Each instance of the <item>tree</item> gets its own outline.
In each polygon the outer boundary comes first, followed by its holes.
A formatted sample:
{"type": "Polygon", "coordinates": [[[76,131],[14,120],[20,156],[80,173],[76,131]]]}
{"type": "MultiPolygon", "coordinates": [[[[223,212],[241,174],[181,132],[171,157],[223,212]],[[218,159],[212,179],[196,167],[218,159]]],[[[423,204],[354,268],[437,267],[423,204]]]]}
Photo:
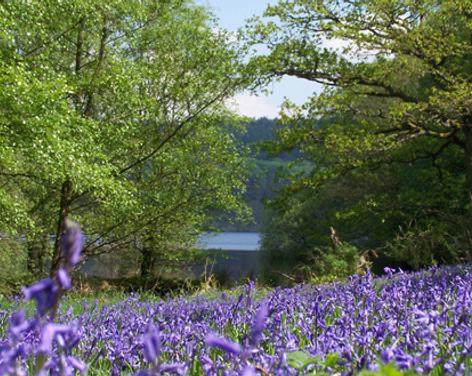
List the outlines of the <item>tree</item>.
{"type": "Polygon", "coordinates": [[[250,67],[260,78],[259,83],[285,75],[295,76],[323,84],[325,88],[322,94],[314,97],[298,112],[288,103],[286,108],[295,112],[292,116],[287,115],[285,121],[293,125],[282,135],[287,142],[298,142],[333,151],[337,154],[329,172],[320,170],[317,177],[321,179],[332,173],[338,174],[366,163],[378,163],[385,160],[388,151],[410,143],[420,143],[427,146],[421,154],[412,157],[435,159],[449,147],[461,149],[466,180],[464,186],[469,202],[472,188],[471,76],[472,30],[471,18],[472,5],[470,1],[448,0],[395,1],[367,0],[342,1],[332,0],[294,0],[281,2],[266,9],[265,16],[277,19],[265,23],[258,19],[253,20],[249,35],[251,44],[261,43],[268,47],[269,54],[253,58],[250,67]],[[335,124],[328,129],[318,129],[317,120],[320,116],[349,120],[352,126],[339,126],[335,124]],[[342,51],[327,47],[332,41],[342,45],[342,51]]]}
{"type": "Polygon", "coordinates": [[[248,66],[248,71],[255,74],[257,86],[287,74],[323,84],[323,91],[299,108],[287,101],[282,119],[285,126],[278,134],[278,140],[272,149],[276,152],[301,149],[302,159],[311,161],[311,169],[288,176],[286,187],[272,205],[274,214],[270,223],[278,229],[268,231],[266,249],[275,250],[275,257],[285,254],[292,263],[299,256],[302,263],[307,263],[307,258],[326,236],[331,225],[340,230],[341,238],[383,252],[381,262],[393,262],[413,269],[432,262],[451,262],[469,258],[470,232],[457,224],[470,222],[472,182],[471,177],[471,65],[472,5],[471,1],[397,0],[393,1],[361,0],[348,1],[322,0],[316,1],[295,0],[281,2],[266,9],[266,19],[255,18],[249,26],[247,37],[250,44],[264,44],[269,53],[254,57],[248,66]],[[289,241],[276,243],[283,236],[289,241]],[[290,237],[290,233],[298,233],[298,238],[290,237]]]}
{"type": "Polygon", "coordinates": [[[224,107],[224,101],[244,84],[238,76],[239,52],[230,45],[224,32],[214,32],[207,11],[184,0],[154,1],[128,1],[114,0],[104,3],[88,0],[74,0],[69,2],[53,1],[6,1],[0,7],[1,30],[0,41],[0,79],[3,89],[0,95],[0,135],[2,143],[0,158],[2,189],[0,196],[1,209],[8,220],[3,225],[20,233],[55,234],[52,272],[61,264],[59,237],[64,229],[66,217],[73,216],[82,223],[88,235],[87,250],[92,253],[104,248],[102,244],[124,245],[156,228],[174,227],[163,234],[179,233],[179,226],[184,222],[196,232],[209,210],[215,206],[226,210],[240,211],[238,197],[244,177],[240,159],[225,126],[233,116],[224,107]]]}
{"type": "MultiPolygon", "coordinates": [[[[335,228],[345,245],[355,245],[373,264],[373,270],[380,273],[386,265],[395,265],[407,269],[417,269],[435,263],[450,263],[470,260],[470,223],[464,215],[464,201],[461,186],[463,179],[463,165],[457,161],[457,154],[452,153],[450,149],[437,162],[442,174],[429,161],[421,160],[414,163],[383,165],[379,168],[359,168],[338,177],[329,179],[316,187],[302,182],[310,179],[309,172],[301,178],[286,173],[283,181],[284,187],[269,204],[270,214],[264,227],[262,250],[266,258],[266,276],[273,280],[280,280],[281,274],[300,275],[300,269],[318,276],[326,274],[333,275],[334,265],[325,262],[332,254],[329,237],[330,227],[335,228]]],[[[338,261],[342,262],[347,255],[342,253],[335,254],[338,261]]]]}

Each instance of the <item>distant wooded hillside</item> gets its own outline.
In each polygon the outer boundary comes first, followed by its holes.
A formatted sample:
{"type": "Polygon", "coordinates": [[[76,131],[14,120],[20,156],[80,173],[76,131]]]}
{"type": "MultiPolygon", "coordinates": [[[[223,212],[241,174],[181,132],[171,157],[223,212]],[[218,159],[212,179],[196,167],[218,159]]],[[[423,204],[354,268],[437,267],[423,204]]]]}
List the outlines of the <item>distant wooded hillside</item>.
{"type": "Polygon", "coordinates": [[[238,224],[218,223],[217,226],[220,230],[227,231],[259,231],[264,217],[264,200],[268,199],[274,196],[274,190],[283,183],[277,181],[278,172],[280,172],[287,168],[289,162],[297,157],[298,152],[294,152],[282,153],[278,155],[273,155],[266,151],[265,147],[276,139],[276,132],[278,124],[278,119],[260,118],[244,124],[244,129],[240,132],[235,132],[235,136],[239,144],[250,149],[249,178],[247,182],[247,191],[245,195],[246,202],[251,208],[253,212],[254,222],[247,224],[238,224]]]}

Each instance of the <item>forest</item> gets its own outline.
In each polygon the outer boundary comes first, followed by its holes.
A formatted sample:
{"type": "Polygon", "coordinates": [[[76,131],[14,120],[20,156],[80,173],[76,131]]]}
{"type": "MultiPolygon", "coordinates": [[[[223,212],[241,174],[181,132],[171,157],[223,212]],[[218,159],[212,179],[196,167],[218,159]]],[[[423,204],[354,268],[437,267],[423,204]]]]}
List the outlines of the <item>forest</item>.
{"type": "Polygon", "coordinates": [[[455,5],[445,5],[420,22],[419,15],[428,14],[428,1],[400,22],[400,12],[410,12],[408,3],[375,4],[367,11],[395,19],[393,31],[382,17],[368,21],[358,18],[362,3],[339,11],[346,19],[337,20],[327,4],[322,17],[317,8],[303,2],[287,2],[267,9],[266,17],[279,18],[279,23],[252,18],[241,41],[236,44],[224,30],[213,32],[211,14],[204,8],[183,2],[118,2],[97,7],[94,2],[76,1],[65,6],[52,3],[34,5],[12,1],[2,7],[1,179],[0,204],[1,215],[3,280],[54,273],[60,263],[60,238],[67,216],[82,224],[87,235],[84,256],[128,248],[140,250],[143,276],[149,278],[156,259],[185,259],[197,235],[208,228],[264,229],[263,249],[271,268],[300,280],[323,275],[350,274],[361,262],[369,262],[381,271],[386,264],[414,270],[430,265],[469,261],[471,244],[470,221],[472,158],[469,113],[470,48],[467,37],[469,7],[461,4],[462,13],[448,11],[455,5]],[[247,120],[225,107],[225,100],[238,91],[259,88],[285,74],[324,84],[325,90],[300,107],[286,101],[279,120],[247,120]],[[343,51],[325,49],[323,39],[345,40],[343,51]],[[267,45],[267,55],[251,55],[250,46],[267,45]],[[344,247],[333,247],[332,230],[344,247]]]}
{"type": "Polygon", "coordinates": [[[472,0],[280,0],[267,3],[263,14],[255,14],[235,31],[224,29],[209,4],[191,0],[7,0],[0,3],[0,375],[8,375],[352,375],[466,375],[472,373],[471,312],[472,210],[472,0]],[[189,265],[209,259],[196,244],[201,235],[210,232],[261,232],[260,255],[262,270],[255,278],[243,278],[230,289],[205,269],[203,275],[190,279],[189,265]],[[319,85],[302,105],[286,96],[276,119],[246,117],[228,103],[239,95],[263,96],[288,77],[319,85]],[[116,261],[132,265],[136,272],[124,282],[88,280],[79,271],[85,261],[106,255],[111,269],[116,261]]]}

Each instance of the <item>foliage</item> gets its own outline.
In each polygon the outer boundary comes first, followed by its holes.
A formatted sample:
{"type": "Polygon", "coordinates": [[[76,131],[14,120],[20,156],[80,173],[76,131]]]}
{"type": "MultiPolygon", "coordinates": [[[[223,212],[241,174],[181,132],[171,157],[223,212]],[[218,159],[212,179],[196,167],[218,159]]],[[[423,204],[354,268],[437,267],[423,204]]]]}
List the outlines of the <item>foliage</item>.
{"type": "Polygon", "coordinates": [[[26,271],[27,254],[23,244],[9,237],[2,237],[0,240],[0,265],[3,265],[0,269],[0,295],[9,293],[13,291],[17,291],[21,286],[23,284],[28,282],[30,278],[26,271]]]}
{"type": "MultiPolygon", "coordinates": [[[[0,83],[3,89],[0,94],[0,207],[1,229],[25,237],[36,245],[45,237],[56,234],[51,268],[58,268],[60,255],[58,239],[65,226],[65,218],[69,215],[80,221],[88,235],[85,253],[90,254],[152,241],[157,248],[165,248],[169,242],[184,244],[196,235],[212,210],[242,213],[239,197],[244,187],[244,166],[229,127],[237,119],[224,107],[224,101],[244,85],[238,74],[240,53],[223,32],[214,32],[212,21],[205,9],[187,1],[132,1],[114,0],[104,3],[88,0],[66,1],[7,1],[0,6],[0,83]]],[[[47,256],[50,246],[46,241],[41,253],[47,256]]],[[[40,257],[36,270],[42,271],[43,263],[40,257]]]]}
{"type": "MultiPolygon", "coordinates": [[[[294,110],[292,126],[284,132],[285,138],[300,141],[305,138],[306,146],[317,147],[321,141],[326,141],[326,150],[335,149],[338,153],[339,163],[335,172],[370,161],[381,159],[384,152],[418,140],[438,140],[440,145],[461,147],[464,162],[466,152],[465,137],[469,127],[467,106],[471,72],[468,58],[472,47],[468,38],[471,32],[469,17],[472,4],[468,1],[443,1],[425,0],[418,3],[401,0],[392,2],[357,0],[352,2],[295,0],[281,1],[276,5],[268,7],[264,15],[270,19],[265,23],[255,18],[248,35],[250,42],[267,45],[268,55],[254,58],[250,67],[267,79],[287,74],[328,85],[326,90],[306,104],[305,111],[294,110]],[[335,126],[316,130],[316,120],[318,116],[335,118],[335,126]],[[329,40],[335,40],[344,46],[339,50],[327,47],[329,40]],[[343,126],[342,118],[349,120],[349,124],[343,126]]],[[[430,144],[428,156],[437,150],[436,144],[430,144]]]]}
{"type": "Polygon", "coordinates": [[[355,226],[338,216],[352,196],[357,197],[356,188],[342,184],[329,183],[318,189],[315,194],[312,190],[302,190],[292,191],[290,185],[269,204],[269,209],[264,228],[264,234],[262,244],[262,251],[265,258],[265,279],[273,283],[288,282],[286,275],[292,276],[297,281],[318,279],[323,276],[333,278],[346,276],[357,272],[356,268],[360,262],[360,252],[357,248],[365,245],[364,237],[372,232],[372,227],[366,227],[365,222],[369,218],[355,222],[355,226]],[[341,245],[333,250],[333,243],[329,236],[331,227],[344,230],[338,234],[342,241],[341,245]]]}
{"type": "Polygon", "coordinates": [[[388,365],[381,366],[379,371],[368,371],[366,370],[359,373],[359,376],[413,376],[417,373],[410,371],[405,371],[403,372],[398,370],[392,365],[388,364],[388,365]]]}
{"type": "Polygon", "coordinates": [[[450,263],[458,259],[471,260],[470,247],[472,239],[470,235],[470,223],[467,218],[450,216],[446,213],[442,213],[437,220],[426,222],[426,224],[420,225],[413,223],[408,227],[401,229],[397,236],[386,244],[385,249],[385,253],[398,262],[416,269],[423,267],[430,264],[439,264],[450,263]]]}
{"type": "Polygon", "coordinates": [[[267,236],[282,239],[279,249],[293,249],[294,259],[321,242],[331,225],[339,230],[344,240],[362,245],[363,250],[375,249],[382,254],[377,264],[396,263],[413,269],[433,262],[452,262],[468,258],[469,236],[466,228],[455,228],[444,223],[443,215],[458,223],[469,223],[471,205],[472,141],[470,104],[471,67],[470,63],[472,26],[470,22],[472,2],[452,0],[444,1],[427,0],[416,2],[397,0],[392,2],[363,0],[345,1],[324,0],[320,1],[292,0],[268,6],[263,18],[254,18],[248,26],[246,35],[249,45],[265,45],[267,54],[252,58],[247,71],[254,74],[257,86],[286,75],[307,79],[323,85],[323,91],[299,107],[287,101],[281,121],[284,126],[278,133],[278,140],[271,147],[273,152],[296,149],[301,152],[301,161],[310,160],[311,168],[285,176],[287,186],[272,205],[277,230],[269,230],[267,236]],[[402,235],[407,230],[410,246],[383,248],[402,235]],[[421,255],[412,259],[410,253],[420,248],[412,245],[421,241],[430,242],[427,247],[421,247],[421,255]]]}
{"type": "Polygon", "coordinates": [[[339,277],[347,277],[354,274],[358,271],[357,268],[359,264],[359,251],[355,246],[348,244],[341,244],[333,250],[325,250],[321,252],[322,256],[321,263],[321,274],[332,275],[339,277]]]}

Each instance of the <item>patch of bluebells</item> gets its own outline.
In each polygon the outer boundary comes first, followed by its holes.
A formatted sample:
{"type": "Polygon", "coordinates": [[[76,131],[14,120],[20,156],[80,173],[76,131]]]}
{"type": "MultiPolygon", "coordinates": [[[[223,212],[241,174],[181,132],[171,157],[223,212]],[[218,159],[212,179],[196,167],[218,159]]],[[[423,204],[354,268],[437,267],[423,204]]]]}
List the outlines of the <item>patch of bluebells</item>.
{"type": "Polygon", "coordinates": [[[80,260],[80,255],[83,244],[83,235],[78,225],[70,221],[61,239],[61,245],[63,264],[57,271],[54,278],[46,278],[28,287],[22,288],[26,300],[34,300],[36,304],[36,311],[34,317],[26,318],[24,311],[18,311],[11,314],[7,338],[0,341],[0,375],[25,375],[29,374],[46,375],[54,374],[71,375],[77,371],[83,374],[86,370],[86,365],[72,354],[80,339],[80,331],[74,320],[66,324],[56,323],[55,319],[61,294],[72,287],[71,280],[69,273],[80,260]]]}
{"type": "MultiPolygon", "coordinates": [[[[301,285],[288,289],[276,288],[260,299],[255,298],[257,291],[253,284],[248,284],[242,293],[223,293],[216,299],[200,296],[189,298],[183,297],[157,302],[143,302],[136,294],[114,305],[105,306],[83,303],[82,313],[74,314],[71,309],[56,311],[61,292],[70,287],[69,272],[77,261],[68,261],[63,268],[63,275],[50,280],[41,281],[25,290],[26,297],[37,301],[37,314],[27,319],[23,313],[0,312],[0,318],[10,315],[10,326],[6,336],[0,340],[0,374],[73,374],[105,370],[112,375],[128,374],[147,375],[299,375],[321,370],[329,374],[352,375],[363,369],[376,370],[384,364],[394,363],[401,370],[411,370],[420,374],[439,374],[458,375],[471,374],[472,342],[472,267],[468,265],[434,268],[416,273],[388,270],[383,278],[373,278],[370,274],[351,277],[347,282],[324,285],[301,285]]],[[[71,246],[79,244],[80,235],[69,233],[70,245],[66,247],[66,261],[77,255],[71,246]]]]}

